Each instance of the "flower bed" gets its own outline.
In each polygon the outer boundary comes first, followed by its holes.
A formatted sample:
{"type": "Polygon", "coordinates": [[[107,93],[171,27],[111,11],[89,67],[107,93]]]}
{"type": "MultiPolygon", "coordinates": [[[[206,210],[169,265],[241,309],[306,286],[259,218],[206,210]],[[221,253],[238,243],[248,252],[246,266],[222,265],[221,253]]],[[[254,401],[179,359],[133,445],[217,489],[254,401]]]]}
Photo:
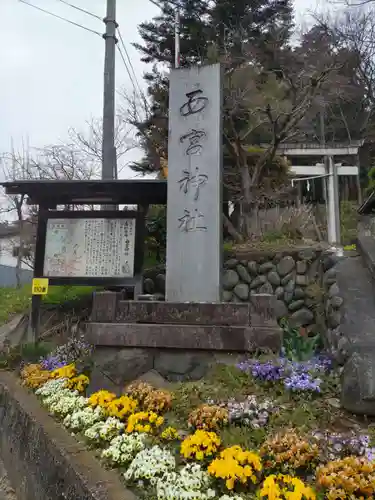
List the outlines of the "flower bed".
{"type": "Polygon", "coordinates": [[[316,357],[298,363],[282,357],[273,361],[250,360],[240,365],[238,373],[248,381],[266,387],[270,396],[248,394],[239,401],[233,395],[224,401],[213,396],[211,400],[207,398],[190,411],[184,424],[180,419],[178,427],[170,425],[176,422],[177,393],[156,389],[145,383],[132,383],[120,396],[103,390],[86,397],[84,392],[89,380],[85,374],[78,374],[76,364],[59,365],[49,371],[45,365],[27,365],[20,374],[24,384],[34,391],[43,406],[71,432],[79,435],[90,447],[95,448],[106,466],[118,469],[127,485],[135,487],[141,496],[163,500],[204,499],[237,500],[254,498],[274,500],[283,499],[308,500],[318,498],[334,499],[375,498],[375,473],[374,450],[367,435],[354,435],[287,428],[277,432],[269,425],[273,417],[282,411],[282,402],[271,399],[272,390],[288,392],[292,397],[300,396],[318,398],[323,390],[330,364],[326,358],[316,357]],[[232,430],[243,431],[247,437],[265,430],[265,436],[258,445],[227,444],[225,435],[232,430]]]}

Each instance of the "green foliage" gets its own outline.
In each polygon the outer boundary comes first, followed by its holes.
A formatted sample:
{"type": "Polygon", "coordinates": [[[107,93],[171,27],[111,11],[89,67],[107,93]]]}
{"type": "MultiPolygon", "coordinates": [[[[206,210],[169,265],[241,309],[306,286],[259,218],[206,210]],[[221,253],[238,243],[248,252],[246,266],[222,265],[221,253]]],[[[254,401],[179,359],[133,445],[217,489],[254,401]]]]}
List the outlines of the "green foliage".
{"type": "Polygon", "coordinates": [[[352,244],[354,239],[356,239],[357,235],[357,227],[359,218],[357,210],[357,204],[349,201],[343,201],[340,205],[341,236],[342,244],[347,245],[352,244]]]}
{"type": "Polygon", "coordinates": [[[310,338],[302,329],[293,328],[289,325],[286,319],[281,319],[280,324],[283,330],[283,347],[287,358],[294,361],[306,361],[312,358],[316,352],[320,341],[320,336],[316,335],[310,338]]]}
{"type": "MultiPolygon", "coordinates": [[[[18,314],[21,314],[27,311],[31,302],[31,285],[26,285],[21,288],[0,288],[0,325],[6,323],[11,320],[12,317],[18,314]]],[[[43,303],[47,305],[56,306],[75,301],[90,294],[96,289],[92,287],[78,286],[51,286],[48,293],[43,299],[43,303]]]]}
{"type": "Polygon", "coordinates": [[[27,285],[19,289],[15,288],[0,288],[0,324],[3,324],[7,322],[15,315],[25,312],[28,308],[30,304],[31,300],[31,290],[30,285],[27,285]]]}
{"type": "Polygon", "coordinates": [[[146,219],[146,226],[147,234],[145,243],[146,247],[146,260],[152,255],[154,256],[156,262],[152,265],[156,265],[165,262],[166,252],[166,207],[162,206],[151,206],[146,219]]]}
{"type": "Polygon", "coordinates": [[[77,301],[84,297],[91,295],[96,288],[88,286],[53,286],[49,287],[49,291],[47,295],[43,299],[43,304],[54,305],[62,305],[66,303],[77,301]]]}
{"type": "Polygon", "coordinates": [[[0,368],[5,369],[14,369],[20,366],[21,362],[28,363],[37,363],[41,357],[44,357],[50,353],[53,349],[52,344],[45,342],[39,342],[37,343],[28,343],[13,347],[5,345],[2,348],[0,352],[0,368]]]}
{"type": "Polygon", "coordinates": [[[368,178],[368,186],[367,184],[366,191],[367,193],[371,193],[375,188],[375,166],[372,166],[368,172],[367,176],[368,178]]]}

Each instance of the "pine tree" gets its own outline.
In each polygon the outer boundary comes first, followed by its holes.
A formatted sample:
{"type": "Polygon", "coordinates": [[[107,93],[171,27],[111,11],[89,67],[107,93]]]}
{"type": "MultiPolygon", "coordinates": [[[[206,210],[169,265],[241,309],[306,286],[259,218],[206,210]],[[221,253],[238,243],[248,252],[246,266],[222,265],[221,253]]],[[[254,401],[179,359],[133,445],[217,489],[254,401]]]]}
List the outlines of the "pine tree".
{"type": "MultiPolygon", "coordinates": [[[[211,48],[222,58],[228,61],[231,68],[239,66],[249,58],[249,47],[251,47],[252,57],[269,69],[278,66],[274,56],[288,44],[293,24],[292,0],[218,0],[214,2],[207,0],[180,0],[180,63],[182,67],[206,62],[211,48]]],[[[175,6],[168,0],[160,0],[162,12],[150,22],[140,24],[139,31],[144,44],[133,44],[142,53],[142,61],[155,64],[154,71],[145,75],[150,101],[150,111],[146,120],[142,123],[133,123],[139,131],[139,138],[146,155],[143,160],[132,165],[133,170],[147,172],[160,170],[160,157],[167,158],[168,116],[168,80],[157,67],[156,63],[164,63],[169,67],[173,67],[174,51],[175,6]]]]}

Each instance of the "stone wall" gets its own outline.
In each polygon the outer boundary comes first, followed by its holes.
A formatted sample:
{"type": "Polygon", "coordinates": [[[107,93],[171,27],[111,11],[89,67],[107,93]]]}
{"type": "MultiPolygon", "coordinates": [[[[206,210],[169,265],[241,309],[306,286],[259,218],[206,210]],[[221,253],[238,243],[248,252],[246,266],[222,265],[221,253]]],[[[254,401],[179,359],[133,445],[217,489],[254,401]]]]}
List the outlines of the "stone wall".
{"type": "MultiPolygon", "coordinates": [[[[276,296],[276,314],[279,319],[286,316],[293,327],[306,327],[309,332],[327,332],[327,343],[332,338],[331,331],[339,328],[341,317],[340,309],[343,301],[340,295],[336,280],[336,273],[335,269],[336,259],[327,249],[319,246],[309,247],[293,248],[282,251],[256,251],[238,252],[228,256],[224,261],[223,280],[223,302],[248,302],[253,294],[272,294],[276,296]]],[[[145,292],[163,297],[165,289],[165,271],[163,266],[146,272],[144,282],[145,292]]]]}
{"type": "Polygon", "coordinates": [[[41,406],[36,397],[21,387],[18,380],[10,372],[0,372],[0,457],[8,473],[10,482],[15,491],[18,500],[74,500],[137,500],[136,496],[124,487],[118,474],[113,471],[105,470],[90,452],[67,432],[62,425],[55,422],[41,406]]]}

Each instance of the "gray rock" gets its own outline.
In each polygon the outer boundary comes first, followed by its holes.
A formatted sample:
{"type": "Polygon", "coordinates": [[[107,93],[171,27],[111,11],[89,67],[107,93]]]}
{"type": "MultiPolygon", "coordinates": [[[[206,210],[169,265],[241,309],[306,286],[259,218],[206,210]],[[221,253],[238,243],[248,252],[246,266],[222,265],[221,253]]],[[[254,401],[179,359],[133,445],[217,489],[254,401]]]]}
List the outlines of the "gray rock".
{"type": "Polygon", "coordinates": [[[258,272],[258,267],[257,262],[253,261],[249,261],[247,264],[248,269],[250,273],[252,276],[256,276],[258,272]]]}
{"type": "Polygon", "coordinates": [[[370,416],[375,416],[375,346],[365,348],[367,349],[361,349],[351,355],[350,359],[345,364],[342,376],[342,381],[341,403],[344,408],[352,413],[370,416]]]}
{"type": "Polygon", "coordinates": [[[267,274],[267,279],[270,284],[271,282],[271,285],[276,286],[276,287],[280,285],[280,277],[276,271],[272,270],[267,274]]]}
{"type": "Polygon", "coordinates": [[[283,277],[292,271],[295,267],[295,262],[292,256],[284,256],[277,265],[277,271],[280,276],[283,277]]]}
{"type": "Polygon", "coordinates": [[[288,307],[289,311],[293,312],[298,310],[301,309],[304,305],[304,301],[303,299],[301,300],[296,300],[291,302],[288,307]]]}
{"type": "Polygon", "coordinates": [[[235,269],[239,262],[237,259],[231,258],[233,259],[229,259],[225,262],[224,267],[227,269],[235,269]]]}
{"type": "Polygon", "coordinates": [[[316,323],[309,325],[306,328],[307,333],[310,335],[314,336],[320,333],[321,329],[318,324],[314,324],[316,323]]]}
{"type": "Polygon", "coordinates": [[[236,296],[241,300],[244,301],[248,300],[249,296],[249,287],[248,285],[243,283],[240,283],[235,286],[233,291],[236,296]]]}
{"type": "Polygon", "coordinates": [[[339,310],[332,310],[327,316],[327,323],[328,327],[333,328],[337,328],[341,323],[341,314],[339,310]]]}
{"type": "Polygon", "coordinates": [[[248,262],[247,260],[242,260],[241,259],[240,264],[246,267],[248,262]]]}
{"type": "Polygon", "coordinates": [[[307,286],[309,282],[308,276],[306,275],[297,275],[296,278],[296,285],[301,286],[307,286]]]}
{"type": "Polygon", "coordinates": [[[156,289],[159,292],[164,294],[165,292],[166,277],[165,274],[158,274],[155,279],[156,289]]]}
{"type": "Polygon", "coordinates": [[[265,262],[259,266],[259,273],[264,274],[275,269],[275,265],[271,262],[265,262]]]}
{"type": "Polygon", "coordinates": [[[224,290],[230,291],[237,285],[239,281],[239,277],[236,271],[235,271],[231,269],[225,271],[223,277],[222,282],[222,286],[224,290]]]}
{"type": "Polygon", "coordinates": [[[147,383],[157,389],[163,389],[170,390],[171,388],[171,383],[169,382],[165,379],[155,370],[151,370],[142,375],[137,379],[136,378],[137,381],[147,383]]]}
{"type": "Polygon", "coordinates": [[[259,294],[268,294],[273,295],[273,289],[272,285],[268,282],[265,282],[259,289],[259,294]]]}
{"type": "Polygon", "coordinates": [[[340,292],[337,283],[333,283],[329,288],[328,292],[328,296],[331,298],[335,296],[339,295],[340,292]]]}
{"type": "Polygon", "coordinates": [[[313,323],[314,319],[314,315],[312,311],[304,307],[296,311],[290,316],[289,320],[290,326],[295,327],[307,326],[312,323],[313,323]]]}
{"type": "Polygon", "coordinates": [[[281,279],[281,285],[284,286],[290,281],[295,279],[296,274],[295,271],[291,271],[293,272],[289,273],[281,279]]]}
{"type": "Polygon", "coordinates": [[[283,254],[282,253],[278,253],[274,256],[273,261],[273,263],[276,264],[278,264],[282,258],[283,256],[283,254]]]}
{"type": "Polygon", "coordinates": [[[295,283],[294,279],[291,279],[284,287],[284,291],[289,293],[293,293],[295,288],[295,283]]]}
{"type": "Polygon", "coordinates": [[[318,259],[316,259],[312,261],[308,267],[307,274],[309,281],[309,282],[316,281],[319,276],[320,270],[320,260],[318,259]]]}
{"type": "Polygon", "coordinates": [[[324,273],[323,278],[323,285],[328,288],[331,285],[336,282],[336,272],[334,268],[330,268],[327,272],[324,273]]]}
{"type": "Polygon", "coordinates": [[[330,304],[334,309],[338,309],[342,306],[344,301],[342,297],[338,296],[334,296],[330,298],[330,304]]]}
{"type": "Polygon", "coordinates": [[[91,384],[90,391],[98,390],[98,386],[101,379],[105,387],[109,387],[121,389],[128,383],[136,379],[153,368],[153,354],[151,350],[134,348],[127,348],[119,350],[112,348],[99,348],[94,352],[93,367],[90,378],[91,384]]]}
{"type": "Polygon", "coordinates": [[[222,294],[222,298],[223,302],[231,302],[233,295],[232,291],[224,290],[223,290],[222,294]]]}
{"type": "Polygon", "coordinates": [[[338,340],[337,347],[337,357],[336,359],[339,364],[342,365],[347,361],[350,356],[350,341],[344,336],[343,336],[338,340]]]}
{"type": "Polygon", "coordinates": [[[277,299],[279,299],[283,297],[284,291],[283,287],[280,286],[276,288],[275,293],[274,293],[277,299]]]}
{"type": "Polygon", "coordinates": [[[305,292],[302,288],[298,287],[296,287],[294,291],[294,297],[296,300],[303,299],[305,296],[305,292]]]}
{"type": "Polygon", "coordinates": [[[293,292],[284,292],[284,294],[283,298],[285,303],[288,304],[293,300],[293,292]]]}
{"type": "Polygon", "coordinates": [[[311,261],[316,258],[316,251],[310,248],[306,248],[306,249],[301,250],[298,254],[299,259],[307,261],[311,261]]]}
{"type": "Polygon", "coordinates": [[[296,266],[297,275],[298,274],[302,274],[306,273],[307,269],[307,265],[306,261],[297,261],[296,266]]]}
{"type": "Polygon", "coordinates": [[[145,278],[143,284],[143,288],[145,293],[148,294],[153,294],[155,290],[155,286],[154,281],[150,278],[145,278]]]}
{"type": "Polygon", "coordinates": [[[156,358],[154,362],[154,369],[165,379],[171,382],[179,382],[189,380],[198,380],[204,377],[207,372],[211,362],[211,355],[204,353],[199,353],[191,354],[191,353],[171,351],[172,352],[161,352],[156,358]]]}
{"type": "Polygon", "coordinates": [[[337,256],[330,254],[323,256],[323,261],[322,266],[323,264],[323,269],[325,272],[335,266],[338,261],[339,260],[337,256]]]}
{"type": "Polygon", "coordinates": [[[258,275],[260,276],[255,277],[251,283],[250,286],[251,289],[255,289],[259,287],[265,283],[267,281],[266,276],[262,275],[258,275]]]}
{"type": "Polygon", "coordinates": [[[274,312],[275,314],[277,319],[280,319],[288,316],[288,309],[285,303],[281,300],[277,300],[275,301],[274,312]]]}
{"type": "Polygon", "coordinates": [[[241,264],[240,264],[238,265],[237,265],[236,269],[241,281],[248,284],[251,282],[251,278],[246,268],[241,264]]]}

